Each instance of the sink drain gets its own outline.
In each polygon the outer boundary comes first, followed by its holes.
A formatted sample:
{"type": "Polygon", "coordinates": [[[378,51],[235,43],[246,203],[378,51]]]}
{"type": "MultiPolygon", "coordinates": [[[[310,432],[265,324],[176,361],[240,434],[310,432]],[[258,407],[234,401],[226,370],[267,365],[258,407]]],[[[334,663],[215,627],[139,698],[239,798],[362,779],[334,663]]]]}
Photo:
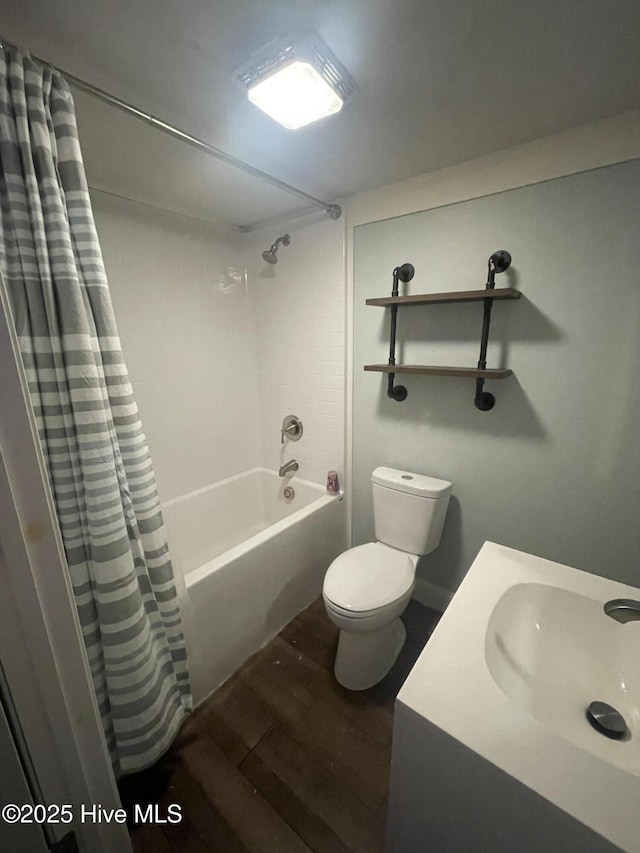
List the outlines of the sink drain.
{"type": "Polygon", "coordinates": [[[593,701],[586,710],[586,716],[588,721],[597,731],[606,736],[613,739],[622,739],[628,732],[624,717],[613,707],[607,703],[599,701],[593,701]]]}

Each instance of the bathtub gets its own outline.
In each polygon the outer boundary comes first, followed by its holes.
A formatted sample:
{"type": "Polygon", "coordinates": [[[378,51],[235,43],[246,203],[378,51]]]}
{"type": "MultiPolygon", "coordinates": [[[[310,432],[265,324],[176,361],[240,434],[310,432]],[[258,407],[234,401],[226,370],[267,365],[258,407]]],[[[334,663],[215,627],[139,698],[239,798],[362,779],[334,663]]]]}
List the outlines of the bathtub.
{"type": "Polygon", "coordinates": [[[331,561],[347,547],[345,506],[339,497],[327,496],[323,487],[294,477],[280,478],[277,473],[263,468],[256,468],[166,502],[163,508],[173,559],[184,573],[186,593],[183,610],[194,698],[198,704],[234,672],[239,666],[321,593],[324,575],[331,561]],[[283,492],[288,485],[296,491],[293,499],[287,501],[283,492]]]}

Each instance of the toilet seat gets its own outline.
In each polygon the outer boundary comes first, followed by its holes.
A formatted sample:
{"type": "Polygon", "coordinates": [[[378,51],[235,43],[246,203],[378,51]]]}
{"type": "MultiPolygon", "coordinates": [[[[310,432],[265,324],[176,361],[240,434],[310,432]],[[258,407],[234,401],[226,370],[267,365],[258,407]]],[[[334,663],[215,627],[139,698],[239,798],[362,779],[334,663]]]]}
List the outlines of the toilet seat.
{"type": "Polygon", "coordinates": [[[323,597],[339,614],[353,618],[370,616],[389,607],[410,593],[414,584],[417,557],[376,542],[349,549],[334,560],[326,573],[323,588],[323,597]]]}
{"type": "Polygon", "coordinates": [[[402,604],[403,610],[413,591],[414,584],[411,584],[405,594],[395,601],[374,610],[361,611],[347,610],[340,607],[332,602],[323,594],[325,608],[337,618],[341,618],[351,623],[356,623],[364,625],[368,622],[372,622],[377,617],[390,611],[398,604],[402,604]]]}

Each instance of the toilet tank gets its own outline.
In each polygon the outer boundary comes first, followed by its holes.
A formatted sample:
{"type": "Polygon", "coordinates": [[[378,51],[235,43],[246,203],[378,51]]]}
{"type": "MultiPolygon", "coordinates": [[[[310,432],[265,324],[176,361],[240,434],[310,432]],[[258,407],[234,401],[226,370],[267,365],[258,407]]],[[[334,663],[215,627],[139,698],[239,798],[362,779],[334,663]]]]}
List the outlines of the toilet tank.
{"type": "Polygon", "coordinates": [[[372,485],[374,509],[375,532],[377,541],[399,550],[418,555],[428,554],[439,545],[452,487],[451,482],[392,468],[378,467],[372,472],[372,485]]]}

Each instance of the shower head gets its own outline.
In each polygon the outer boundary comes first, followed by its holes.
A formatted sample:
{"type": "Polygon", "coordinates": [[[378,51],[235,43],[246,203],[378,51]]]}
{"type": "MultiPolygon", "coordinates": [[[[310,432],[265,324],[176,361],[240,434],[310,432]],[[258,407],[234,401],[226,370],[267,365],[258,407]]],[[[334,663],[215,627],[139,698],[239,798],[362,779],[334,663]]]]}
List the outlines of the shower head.
{"type": "Polygon", "coordinates": [[[285,246],[289,245],[291,241],[290,234],[286,234],[277,238],[275,242],[271,245],[270,249],[263,251],[262,256],[263,260],[270,264],[277,264],[277,253],[280,242],[285,246]]]}

